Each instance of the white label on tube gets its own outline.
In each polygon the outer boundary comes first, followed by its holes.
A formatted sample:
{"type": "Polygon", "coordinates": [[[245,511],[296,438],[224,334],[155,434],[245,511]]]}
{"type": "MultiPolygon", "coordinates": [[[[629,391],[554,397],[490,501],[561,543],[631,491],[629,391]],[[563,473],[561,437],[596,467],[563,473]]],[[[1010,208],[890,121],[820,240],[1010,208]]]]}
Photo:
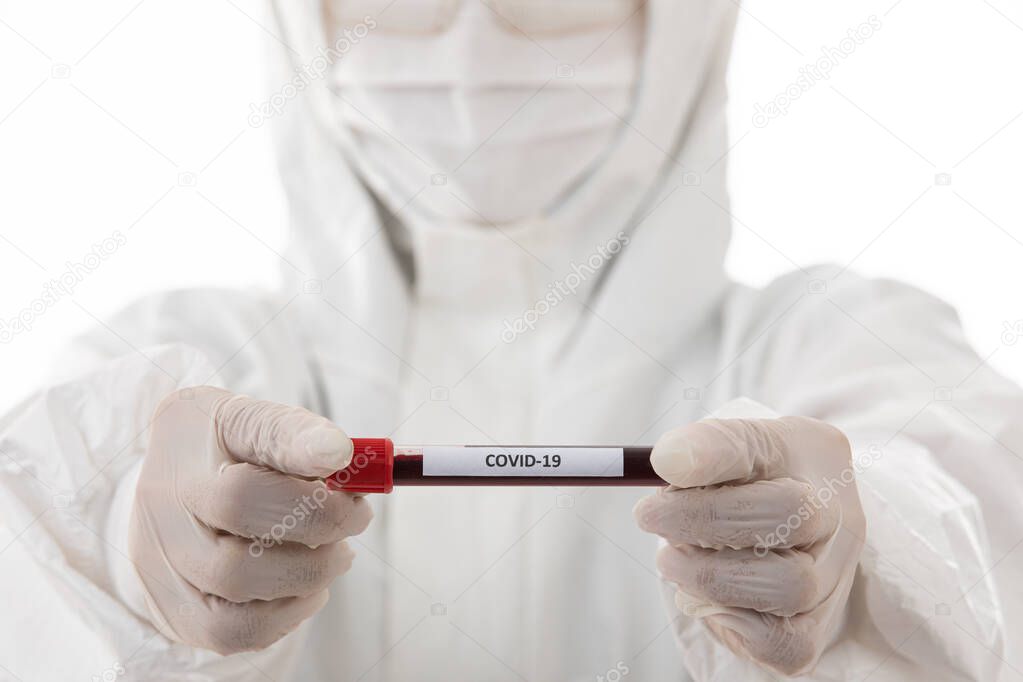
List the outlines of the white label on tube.
{"type": "Polygon", "coordinates": [[[470,446],[422,446],[423,476],[509,477],[514,476],[547,477],[623,477],[624,449],[619,447],[510,447],[470,446]]]}

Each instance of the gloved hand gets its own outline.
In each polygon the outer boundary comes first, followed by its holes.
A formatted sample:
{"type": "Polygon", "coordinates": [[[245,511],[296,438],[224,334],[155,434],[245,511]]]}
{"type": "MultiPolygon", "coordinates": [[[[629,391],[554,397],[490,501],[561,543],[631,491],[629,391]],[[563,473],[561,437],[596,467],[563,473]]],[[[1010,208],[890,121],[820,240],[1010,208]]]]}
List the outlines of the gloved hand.
{"type": "Polygon", "coordinates": [[[658,554],[658,568],[664,577],[677,585],[676,604],[685,614],[702,618],[711,632],[733,652],[787,676],[810,672],[840,626],[865,537],[865,520],[857,492],[849,442],[837,428],[802,416],[776,419],[705,420],[668,432],[657,443],[650,457],[656,473],[673,485],[641,500],[634,510],[639,527],[668,541],[658,554]]]}
{"type": "Polygon", "coordinates": [[[153,624],[170,639],[225,654],[268,647],[318,611],[327,602],[330,581],[349,569],[354,555],[342,539],[364,531],[373,514],[363,498],[328,490],[320,479],[349,464],[353,443],[335,424],[304,409],[260,401],[208,386],[178,390],[162,401],[155,412],[148,448],[137,485],[128,532],[128,550],[141,582],[144,600],[153,624]]]}

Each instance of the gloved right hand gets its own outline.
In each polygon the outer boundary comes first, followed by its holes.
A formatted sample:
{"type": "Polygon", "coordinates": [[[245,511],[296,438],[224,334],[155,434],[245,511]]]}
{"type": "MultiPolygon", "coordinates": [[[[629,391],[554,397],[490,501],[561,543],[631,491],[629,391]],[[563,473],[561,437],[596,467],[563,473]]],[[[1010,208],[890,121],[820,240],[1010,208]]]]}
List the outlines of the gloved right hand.
{"type": "Polygon", "coordinates": [[[141,582],[144,600],[153,624],[170,639],[225,654],[268,647],[325,605],[331,580],[350,569],[353,554],[342,539],[363,532],[373,515],[364,498],[328,490],[320,478],[346,467],[352,458],[353,442],[329,420],[303,409],[256,400],[208,386],[178,390],[162,401],[155,412],[149,445],[137,485],[128,532],[128,550],[141,582]]]}

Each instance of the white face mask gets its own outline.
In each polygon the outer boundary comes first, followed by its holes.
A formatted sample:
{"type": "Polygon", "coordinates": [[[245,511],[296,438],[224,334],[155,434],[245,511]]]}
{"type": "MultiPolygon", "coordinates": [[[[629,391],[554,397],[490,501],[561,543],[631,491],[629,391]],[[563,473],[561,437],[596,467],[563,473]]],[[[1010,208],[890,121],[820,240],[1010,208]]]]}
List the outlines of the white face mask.
{"type": "Polygon", "coordinates": [[[394,211],[415,198],[415,207],[430,217],[499,224],[541,216],[596,164],[628,117],[639,66],[643,25],[636,0],[428,0],[397,0],[376,16],[374,0],[328,0],[328,30],[335,34],[372,16],[376,26],[337,63],[331,79],[341,123],[353,134],[355,159],[374,192],[394,211]]]}

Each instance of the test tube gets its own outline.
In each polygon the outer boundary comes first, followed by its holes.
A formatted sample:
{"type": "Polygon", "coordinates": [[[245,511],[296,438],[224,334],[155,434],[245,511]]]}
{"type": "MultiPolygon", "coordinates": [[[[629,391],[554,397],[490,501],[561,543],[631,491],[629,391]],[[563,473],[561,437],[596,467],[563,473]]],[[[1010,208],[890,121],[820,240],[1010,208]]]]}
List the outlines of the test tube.
{"type": "Polygon", "coordinates": [[[388,438],[353,438],[354,452],[349,466],[328,477],[325,482],[331,489],[365,493],[390,493],[395,486],[663,486],[669,485],[656,475],[650,463],[651,446],[578,446],[438,445],[397,446],[388,438]]]}

